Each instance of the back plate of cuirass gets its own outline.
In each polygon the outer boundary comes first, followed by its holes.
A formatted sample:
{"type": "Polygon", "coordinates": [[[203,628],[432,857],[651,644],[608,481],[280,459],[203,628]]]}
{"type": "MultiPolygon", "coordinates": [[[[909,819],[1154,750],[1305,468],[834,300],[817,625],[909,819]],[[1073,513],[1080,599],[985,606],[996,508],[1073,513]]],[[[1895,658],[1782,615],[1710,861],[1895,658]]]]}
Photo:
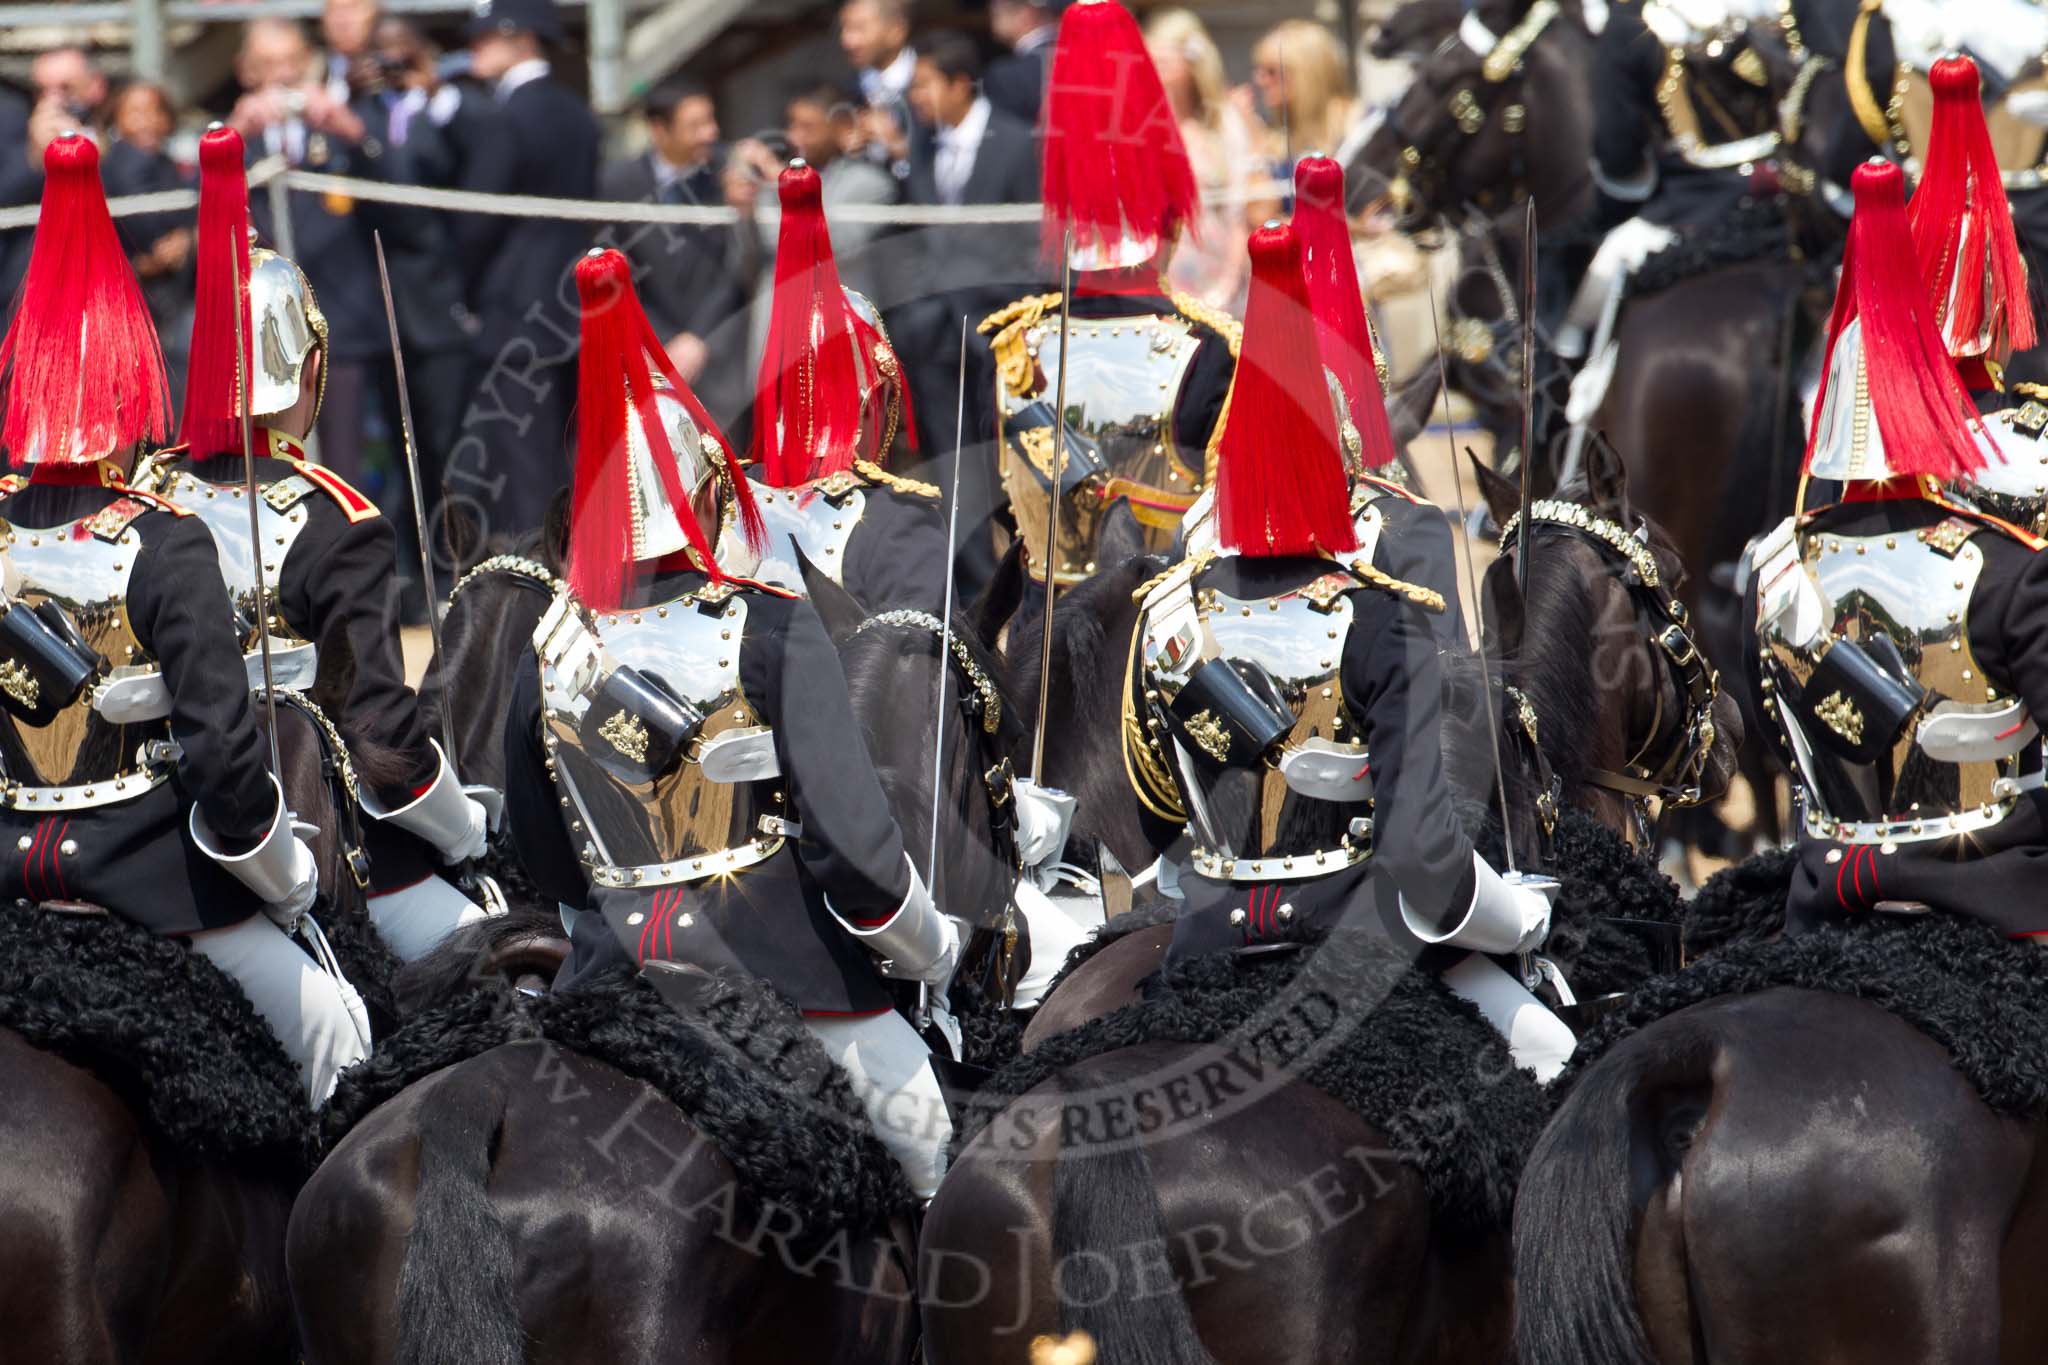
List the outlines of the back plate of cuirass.
{"type": "Polygon", "coordinates": [[[795,553],[799,548],[812,565],[837,583],[844,583],[846,549],[865,511],[866,495],[853,474],[836,476],[829,488],[815,485],[791,489],[757,487],[755,495],[767,534],[766,544],[752,578],[799,594],[806,591],[795,553]]]}
{"type": "MultiPolygon", "coordinates": [[[[218,549],[222,577],[247,628],[241,643],[245,652],[257,651],[254,562],[246,489],[239,485],[216,484],[181,470],[167,473],[160,482],[160,494],[186,508],[206,524],[218,549]]],[[[284,562],[311,517],[305,499],[316,492],[309,480],[296,473],[263,486],[258,505],[265,582],[272,601],[272,637],[299,640],[274,606],[284,562]]]]}
{"type": "MultiPolygon", "coordinates": [[[[157,672],[156,661],[143,649],[130,620],[127,604],[130,576],[142,548],[140,534],[130,525],[113,541],[101,539],[80,524],[40,530],[4,526],[9,576],[17,600],[30,607],[53,600],[71,617],[84,641],[105,657],[117,676],[157,672]]],[[[152,783],[138,755],[148,741],[169,738],[169,726],[162,720],[125,725],[112,724],[91,708],[95,689],[90,686],[46,726],[34,727],[0,712],[0,762],[10,783],[32,788],[79,787],[91,783],[152,783]]],[[[96,791],[91,800],[98,804],[106,793],[96,791]]]]}
{"type": "MultiPolygon", "coordinates": [[[[556,786],[568,803],[562,815],[593,879],[598,885],[671,884],[732,872],[770,857],[780,846],[784,807],[780,782],[724,783],[709,780],[695,758],[705,743],[731,731],[756,730],[764,723],[740,687],[739,660],[747,613],[745,593],[713,588],[702,596],[589,619],[608,654],[702,711],[708,719],[680,762],[646,782],[630,783],[616,775],[617,767],[584,750],[583,720],[593,695],[547,657],[542,658],[544,741],[556,786]]],[[[630,758],[644,737],[608,724],[588,742],[611,745],[630,758]]]]}
{"type": "MultiPolygon", "coordinates": [[[[1285,738],[1267,755],[1237,754],[1228,733],[1197,715],[1184,725],[1193,746],[1176,739],[1168,746],[1186,797],[1196,844],[1194,867],[1206,876],[1259,881],[1316,876],[1365,859],[1370,841],[1350,836],[1351,819],[1370,813],[1371,802],[1341,803],[1305,796],[1288,786],[1277,764],[1278,756],[1312,738],[1353,750],[1360,770],[1370,759],[1346,715],[1340,674],[1343,650],[1353,615],[1347,592],[1359,583],[1340,570],[1274,599],[1240,600],[1198,585],[1194,590],[1198,653],[1229,660],[1239,671],[1254,665],[1274,682],[1294,721],[1285,738]]],[[[1142,644],[1148,692],[1156,714],[1164,716],[1178,694],[1186,632],[1177,643],[1174,615],[1148,607],[1142,644]]]]}
{"type": "MultiPolygon", "coordinates": [[[[1061,583],[1077,582],[1094,572],[1094,549],[1105,512],[1114,498],[1127,495],[1151,553],[1169,548],[1181,516],[1203,486],[1205,471],[1179,448],[1172,414],[1201,341],[1188,320],[1175,314],[1072,320],[1066,380],[1066,416],[1073,428],[1095,442],[1109,469],[1107,484],[1090,480],[1064,495],[1059,509],[1057,575],[1061,583]]],[[[1037,565],[1045,562],[1047,486],[1056,458],[1050,427],[1016,431],[1007,420],[1032,401],[1056,401],[1061,331],[1055,314],[1027,328],[1024,345],[1036,364],[1033,390],[1021,394],[999,384],[999,468],[1012,513],[1037,565]]]]}
{"type": "MultiPolygon", "coordinates": [[[[1857,641],[1874,654],[1895,654],[1905,670],[1927,693],[1921,715],[1946,701],[1953,707],[1980,707],[2000,699],[1971,652],[1967,630],[1970,597],[1983,568],[1983,551],[1967,540],[1972,524],[1954,518],[1927,529],[1866,536],[1804,535],[1803,560],[1828,605],[1831,637],[1857,641]]],[[[1934,759],[1918,743],[1915,723],[1908,722],[1876,761],[1858,764],[1845,757],[1834,741],[1862,742],[1866,717],[1854,698],[1837,694],[1811,699],[1810,716],[1787,704],[1774,707],[1801,768],[1809,796],[1808,831],[1820,837],[1908,840],[1987,826],[2003,817],[2016,793],[2011,781],[2023,765],[2036,766],[2027,752],[2007,759],[1959,762],[1934,759]]],[[[1767,625],[1763,642],[1767,669],[1781,695],[1803,695],[1821,651],[1797,649],[1767,625]]]]}

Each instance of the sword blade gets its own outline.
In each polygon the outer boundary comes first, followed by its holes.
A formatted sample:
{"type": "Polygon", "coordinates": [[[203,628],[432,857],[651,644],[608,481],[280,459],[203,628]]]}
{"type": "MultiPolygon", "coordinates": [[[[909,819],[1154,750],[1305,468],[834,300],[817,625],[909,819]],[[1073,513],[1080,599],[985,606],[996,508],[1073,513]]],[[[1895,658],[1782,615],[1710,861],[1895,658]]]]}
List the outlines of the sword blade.
{"type": "Polygon", "coordinates": [[[446,763],[456,772],[457,752],[449,708],[451,703],[433,573],[419,458],[416,446],[405,369],[393,295],[381,233],[373,230],[373,239],[394,367],[406,469],[409,483],[422,578],[421,584],[430,632],[435,666],[441,673],[440,704],[437,708],[446,763]]]}
{"type": "Polygon", "coordinates": [[[263,540],[258,505],[260,492],[256,476],[246,320],[249,305],[248,278],[238,279],[233,310],[238,412],[242,435],[244,471],[250,529],[256,625],[264,692],[271,769],[283,790],[284,777],[279,745],[273,664],[270,643],[270,605],[263,555],[263,540]]]}
{"type": "Polygon", "coordinates": [[[1536,207],[1532,196],[1526,203],[1522,264],[1523,286],[1521,372],[1522,421],[1519,469],[1521,524],[1523,529],[1515,553],[1515,575],[1519,592],[1527,601],[1529,582],[1529,513],[1532,503],[1532,479],[1535,433],[1533,383],[1535,352],[1535,306],[1537,227],[1536,207]]]}
{"type": "Polygon", "coordinates": [[[952,615],[955,585],[952,565],[959,510],[961,461],[964,448],[964,407],[968,316],[963,314],[960,323],[960,351],[956,401],[956,442],[948,518],[948,547],[945,568],[946,577],[940,639],[937,724],[932,769],[932,809],[927,884],[936,900],[938,884],[937,848],[943,774],[943,748],[947,726],[946,700],[951,668],[952,615]]]}
{"type": "MultiPolygon", "coordinates": [[[[1483,604],[1480,592],[1480,581],[1468,536],[1464,559],[1465,575],[1474,618],[1480,622],[1480,637],[1476,649],[1486,706],[1485,728],[1491,747],[1496,793],[1501,814],[1504,855],[1510,874],[1517,870],[1502,764],[1499,730],[1502,702],[1495,696],[1484,635],[1483,604]]],[[[1452,423],[1447,368],[1434,290],[1427,289],[1440,383],[1440,392],[1447,447],[1461,527],[1469,524],[1462,469],[1452,423]]]]}
{"type": "Polygon", "coordinates": [[[1042,783],[1053,644],[1053,615],[1055,600],[1057,527],[1061,484],[1067,460],[1066,404],[1071,312],[1073,230],[1069,225],[1063,239],[1061,306],[1056,392],[1053,469],[1049,485],[1042,634],[1041,662],[1031,778],[1034,784],[1042,783]]]}

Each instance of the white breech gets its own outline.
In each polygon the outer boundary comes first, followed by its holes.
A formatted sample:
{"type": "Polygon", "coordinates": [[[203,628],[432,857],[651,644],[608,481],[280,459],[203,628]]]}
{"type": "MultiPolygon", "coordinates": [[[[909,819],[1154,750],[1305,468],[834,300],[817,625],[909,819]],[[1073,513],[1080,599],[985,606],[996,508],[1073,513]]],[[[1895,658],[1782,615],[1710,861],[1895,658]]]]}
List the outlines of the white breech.
{"type": "Polygon", "coordinates": [[[803,1021],[831,1057],[849,1073],[856,1094],[883,1144],[898,1161],[915,1195],[928,1201],[937,1191],[953,1127],[924,1041],[903,1016],[893,1010],[865,1017],[806,1017],[803,1021]]]}
{"type": "Polygon", "coordinates": [[[487,918],[487,912],[469,899],[437,873],[402,889],[368,898],[368,909],[373,924],[388,947],[404,962],[412,962],[425,955],[459,927],[487,918]]]}
{"type": "Polygon", "coordinates": [[[332,1094],[339,1072],[370,1054],[368,1021],[359,997],[348,983],[321,970],[312,957],[261,912],[231,927],[191,933],[189,945],[233,978],[300,1069],[310,1104],[317,1109],[332,1094]]]}
{"type": "Polygon", "coordinates": [[[1576,1040],[1569,1027],[1522,984],[1482,954],[1470,954],[1441,974],[1441,980],[1455,993],[1473,1004],[1492,1026],[1508,1041],[1510,1052],[1517,1065],[1533,1070],[1540,1082],[1548,1083],[1560,1073],[1575,1047],[1576,1040]]]}
{"type": "Polygon", "coordinates": [[[1089,938],[1090,934],[1074,917],[1062,909],[1026,877],[1018,883],[1015,898],[1016,909],[1026,925],[1030,952],[1029,964],[1015,991],[1014,1007],[1020,1009],[1034,1007],[1041,1002],[1047,989],[1064,965],[1072,949],[1089,938]]]}

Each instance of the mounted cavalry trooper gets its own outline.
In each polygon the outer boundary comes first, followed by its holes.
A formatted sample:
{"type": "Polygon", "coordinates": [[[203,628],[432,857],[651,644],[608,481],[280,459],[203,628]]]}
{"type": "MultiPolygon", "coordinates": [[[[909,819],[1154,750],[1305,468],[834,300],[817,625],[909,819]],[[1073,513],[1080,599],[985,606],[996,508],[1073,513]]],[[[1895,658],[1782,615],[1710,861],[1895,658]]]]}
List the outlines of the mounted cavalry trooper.
{"type": "Polygon", "coordinates": [[[1146,806],[1181,813],[1195,847],[1179,883],[1187,908],[1176,924],[1168,960],[1248,947],[1303,928],[1329,929],[1354,908],[1377,902],[1389,932],[1409,944],[1445,950],[1431,955],[1448,985],[1474,1002],[1509,1040],[1517,1059],[1548,1079],[1574,1046],[1569,1029],[1485,955],[1534,951],[1547,934],[1551,908],[1544,892],[1505,880],[1479,859],[1456,821],[1440,758],[1438,649],[1424,616],[1444,606],[1432,590],[1391,578],[1359,553],[1294,230],[1273,224],[1251,235],[1252,280],[1244,349],[1222,443],[1217,481],[1218,545],[1188,557],[1144,589],[1126,711],[1145,720],[1127,728],[1127,766],[1146,806]]]}
{"type": "Polygon", "coordinates": [[[2015,936],[2048,933],[2039,887],[2048,848],[2038,716],[2048,704],[2048,560],[2034,536],[1946,497],[1940,485],[2001,458],[1951,364],[1916,268],[1898,167],[1873,160],[1852,177],[1856,208],[1830,330],[1822,390],[1806,460],[1809,477],[1841,483],[1840,501],[1796,515],[1753,544],[1746,559],[1760,645],[1755,703],[1775,726],[1806,812],[1787,914],[1793,928],[1872,909],[1941,909],[1980,916],[2015,936]]]}
{"type": "Polygon", "coordinates": [[[301,443],[314,424],[324,387],[326,324],[310,288],[294,262],[250,245],[242,138],[234,130],[218,126],[203,135],[198,279],[182,435],[186,445],[157,457],[146,477],[147,486],[208,524],[238,607],[251,685],[261,687],[241,415],[237,401],[234,307],[246,296],[244,322],[266,578],[273,592],[272,661],[277,686],[315,693],[349,744],[374,744],[399,756],[405,779],[388,789],[363,789],[371,914],[380,935],[401,959],[417,959],[460,924],[486,914],[440,875],[438,868],[476,857],[486,840],[485,808],[465,794],[450,765],[421,722],[418,699],[405,681],[396,617],[394,536],[374,504],[329,470],[308,461],[301,443]],[[316,649],[344,650],[351,664],[344,695],[317,695],[316,649]]]}
{"type": "Polygon", "coordinates": [[[807,1025],[852,1075],[880,1135],[923,1197],[935,1192],[950,1127],[924,1041],[894,1008],[885,975],[944,988],[959,952],[956,926],[936,910],[900,839],[852,712],[837,656],[813,607],[797,596],[724,573],[704,529],[731,514],[745,533],[761,534],[751,492],[724,439],[676,373],[633,293],[627,260],[610,250],[590,252],[575,268],[582,307],[578,446],[567,584],[534,633],[537,668],[521,670],[507,723],[508,811],[517,845],[541,890],[573,908],[572,957],[556,988],[569,990],[610,964],[638,964],[671,999],[688,992],[689,968],[742,970],[767,979],[804,1012],[807,1025]]]}
{"type": "MultiPolygon", "coordinates": [[[[871,610],[910,608],[936,614],[943,610],[949,553],[936,487],[890,474],[884,466],[899,438],[907,447],[914,441],[908,390],[895,351],[869,301],[840,284],[815,169],[798,159],[779,175],[781,210],[772,306],[753,410],[752,478],[768,539],[753,575],[763,582],[802,594],[797,551],[871,610]]],[[[741,536],[727,525],[720,548],[721,563],[738,566],[741,536]]]]}
{"type": "MultiPolygon", "coordinates": [[[[2027,271],[1982,103],[1980,73],[1972,58],[1957,56],[1936,61],[1928,72],[1934,100],[1926,163],[1908,210],[1918,260],[1934,321],[1966,387],[1979,395],[1979,406],[2002,401],[2004,375],[2014,352],[2031,349],[2038,341],[2027,271]]],[[[1950,491],[1961,500],[2039,535],[2048,532],[2048,408],[2039,385],[2019,385],[2024,401],[1993,410],[1986,419],[1999,455],[1953,484],[1950,491]]]]}
{"type": "MultiPolygon", "coordinates": [[[[1405,485],[1385,407],[1386,363],[1363,304],[1351,247],[1342,167],[1330,157],[1308,156],[1295,166],[1296,207],[1292,222],[1302,246],[1312,309],[1336,418],[1350,490],[1350,505],[1360,553],[1389,576],[1431,589],[1446,605],[1429,619],[1442,647],[1468,649],[1457,590],[1455,554],[1449,526],[1441,510],[1405,485]]],[[[1178,551],[1188,555],[1214,547],[1214,486],[1204,490],[1183,520],[1178,551]]]]}
{"type": "Polygon", "coordinates": [[[1057,544],[1047,556],[1048,510],[1056,447],[1052,425],[1059,394],[1062,295],[1056,292],[1020,299],[980,321],[993,353],[993,410],[979,422],[982,435],[995,443],[996,474],[1035,581],[1043,583],[1049,558],[1058,585],[1075,584],[1094,572],[1097,535],[1113,500],[1126,498],[1152,552],[1168,550],[1184,514],[1210,480],[1215,442],[1235,362],[1239,327],[1229,316],[1167,290],[1161,273],[1196,211],[1196,186],[1178,128],[1134,19],[1114,0],[1078,0],[1063,15],[1048,86],[1044,120],[1042,240],[1048,259],[1059,260],[1071,232],[1073,284],[1066,365],[1067,461],[1059,476],[1057,544]]]}
{"type": "Polygon", "coordinates": [[[1765,96],[1774,83],[1763,43],[1782,41],[1795,63],[1807,56],[1789,2],[1775,0],[1628,0],[1610,6],[1598,35],[1591,84],[1595,105],[1591,172],[1600,200],[1593,216],[1605,233],[1576,291],[1557,338],[1558,353],[1571,360],[1590,356],[1599,375],[1611,368],[1610,337],[1628,279],[1651,255],[1674,244],[1687,232],[1713,228],[1752,198],[1776,192],[1775,174],[1770,168],[1781,149],[1780,102],[1765,96]],[[1757,97],[1741,102],[1713,93],[1717,82],[1736,92],[1753,87],[1757,97]]]}
{"type": "Polygon", "coordinates": [[[292,941],[316,895],[315,865],[265,764],[214,544],[202,519],[125,483],[140,444],[164,437],[170,408],[157,337],[105,205],[93,143],[67,132],[45,152],[42,210],[16,314],[0,353],[8,378],[1,442],[29,477],[9,476],[0,492],[0,557],[8,608],[0,620],[0,770],[0,896],[16,902],[98,907],[188,943],[234,978],[300,1068],[310,1103],[323,1103],[341,1070],[368,1054],[368,1026],[355,992],[292,941]]]}

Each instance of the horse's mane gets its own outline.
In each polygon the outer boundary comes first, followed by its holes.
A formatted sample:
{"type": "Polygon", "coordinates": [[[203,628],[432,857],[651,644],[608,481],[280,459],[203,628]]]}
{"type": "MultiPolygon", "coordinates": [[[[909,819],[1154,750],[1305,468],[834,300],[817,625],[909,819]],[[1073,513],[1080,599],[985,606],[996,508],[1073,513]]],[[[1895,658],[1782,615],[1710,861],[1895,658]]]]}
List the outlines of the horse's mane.
{"type": "MultiPolygon", "coordinates": [[[[1105,568],[1068,591],[1055,605],[1053,620],[1054,653],[1062,664],[1065,677],[1055,680],[1064,688],[1066,705],[1084,711],[1122,692],[1125,659],[1119,651],[1107,649],[1107,622],[1132,609],[1131,593],[1165,566],[1159,557],[1140,554],[1105,568]]],[[[1034,703],[1042,664],[1043,639],[1042,618],[1033,618],[1022,631],[1013,626],[1007,650],[1007,692],[1034,703]]]]}
{"type": "Polygon", "coordinates": [[[1527,696],[1539,718],[1542,746],[1562,784],[1564,799],[1570,801],[1584,783],[1592,731],[1599,718],[1595,699],[1601,694],[1595,664],[1596,605],[1579,575],[1560,571],[1536,573],[1532,567],[1528,595],[1524,602],[1520,649],[1500,662],[1501,679],[1527,696]]]}

